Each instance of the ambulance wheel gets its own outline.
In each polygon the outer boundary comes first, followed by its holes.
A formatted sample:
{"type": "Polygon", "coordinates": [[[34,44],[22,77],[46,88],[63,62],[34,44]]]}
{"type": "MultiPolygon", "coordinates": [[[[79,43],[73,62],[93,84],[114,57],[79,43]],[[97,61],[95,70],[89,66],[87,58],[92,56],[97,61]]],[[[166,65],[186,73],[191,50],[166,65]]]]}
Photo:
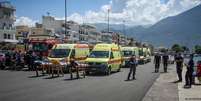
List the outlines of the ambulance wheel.
{"type": "Polygon", "coordinates": [[[111,67],[108,67],[106,73],[106,75],[110,75],[111,73],[111,67]]]}

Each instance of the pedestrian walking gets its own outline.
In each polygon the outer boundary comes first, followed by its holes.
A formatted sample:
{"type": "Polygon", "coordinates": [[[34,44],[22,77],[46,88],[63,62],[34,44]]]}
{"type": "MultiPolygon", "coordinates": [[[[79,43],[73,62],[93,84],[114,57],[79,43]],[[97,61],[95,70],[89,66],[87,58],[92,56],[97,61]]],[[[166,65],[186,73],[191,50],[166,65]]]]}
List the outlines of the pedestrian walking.
{"type": "Polygon", "coordinates": [[[129,82],[130,78],[130,77],[132,73],[132,80],[133,80],[137,79],[135,78],[137,63],[138,65],[136,58],[136,56],[134,55],[132,55],[128,63],[130,63],[128,65],[130,69],[127,79],[129,82]]]}
{"type": "Polygon", "coordinates": [[[186,63],[187,70],[185,76],[185,83],[184,87],[189,88],[191,88],[191,86],[193,82],[193,77],[194,67],[193,54],[192,56],[191,54],[190,59],[188,63],[187,65],[186,63]]]}
{"type": "Polygon", "coordinates": [[[178,82],[182,82],[182,77],[183,63],[184,59],[183,58],[181,55],[181,53],[177,53],[175,57],[176,67],[178,78],[179,78],[178,82]]]}
{"type": "Polygon", "coordinates": [[[169,55],[166,53],[164,53],[163,58],[162,56],[163,62],[164,72],[167,72],[168,63],[169,59],[169,55]]]}
{"type": "Polygon", "coordinates": [[[155,73],[158,73],[159,71],[161,61],[161,57],[159,53],[156,53],[154,57],[155,70],[155,73]]]}

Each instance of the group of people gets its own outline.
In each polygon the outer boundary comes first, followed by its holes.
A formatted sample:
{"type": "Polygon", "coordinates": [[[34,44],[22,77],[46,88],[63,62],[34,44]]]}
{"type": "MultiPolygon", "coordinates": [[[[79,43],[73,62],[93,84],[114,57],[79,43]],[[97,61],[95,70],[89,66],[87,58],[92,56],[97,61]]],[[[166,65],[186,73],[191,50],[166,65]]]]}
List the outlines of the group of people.
{"type": "MultiPolygon", "coordinates": [[[[128,64],[127,65],[129,66],[130,70],[127,77],[127,81],[131,80],[135,80],[137,78],[135,77],[136,71],[136,67],[138,66],[138,62],[135,55],[132,55],[129,60],[128,64]],[[132,73],[132,79],[130,79],[131,75],[132,73]]],[[[157,54],[156,54],[154,58],[155,68],[155,72],[158,73],[159,71],[160,66],[161,62],[161,55],[157,54]]],[[[168,62],[169,58],[168,54],[163,54],[162,58],[163,62],[164,72],[167,72],[168,62]]]]}
{"type": "Polygon", "coordinates": [[[36,54],[36,53],[32,51],[28,51],[22,52],[23,51],[18,51],[12,50],[14,51],[8,51],[5,53],[5,57],[4,61],[1,61],[2,63],[1,69],[9,68],[13,69],[22,68],[26,66],[27,66],[29,70],[33,70],[34,69],[34,65],[33,65],[35,60],[38,59],[42,58],[41,56],[36,54]]]}
{"type": "MultiPolygon", "coordinates": [[[[176,53],[175,57],[174,55],[174,60],[176,64],[176,68],[178,79],[179,80],[175,82],[182,82],[183,78],[182,80],[182,76],[183,66],[185,65],[187,69],[186,70],[185,79],[185,83],[184,87],[187,88],[191,88],[191,85],[195,83],[195,75],[200,76],[200,80],[201,78],[201,61],[197,64],[198,68],[197,71],[200,73],[194,74],[194,68],[195,64],[194,63],[193,56],[195,55],[191,54],[190,56],[190,60],[189,58],[188,62],[184,63],[184,59],[182,55],[180,54],[182,53],[176,53]],[[200,69],[199,67],[200,65],[200,69]]],[[[168,69],[166,68],[168,68],[169,60],[169,55],[167,53],[161,54],[157,53],[156,55],[155,53],[154,59],[155,69],[155,73],[158,73],[160,68],[161,60],[163,65],[164,69],[165,74],[166,73],[168,69]]],[[[135,55],[132,55],[129,60],[128,65],[130,69],[129,74],[128,72],[127,80],[135,80],[136,68],[138,64],[137,60],[135,55]],[[131,75],[132,73],[132,79],[130,79],[131,75]]]]}
{"type": "MultiPolygon", "coordinates": [[[[186,63],[184,63],[184,59],[182,55],[180,55],[182,54],[177,52],[174,57],[174,60],[176,64],[176,70],[178,78],[178,81],[176,82],[182,82],[183,79],[182,74],[184,64],[187,68],[187,70],[185,76],[185,83],[184,87],[187,88],[191,88],[191,85],[195,83],[195,77],[193,76],[194,70],[194,66],[195,66],[193,58],[193,54],[190,55],[190,58],[188,62],[186,63]]],[[[161,55],[159,54],[155,54],[154,58],[155,68],[155,72],[158,73],[159,71],[160,66],[161,62],[161,55]]],[[[165,53],[165,54],[162,55],[163,64],[164,70],[164,72],[167,72],[168,63],[169,59],[169,55],[165,53]]]]}
{"type": "Polygon", "coordinates": [[[186,64],[184,65],[188,68],[187,69],[185,76],[185,83],[184,87],[187,88],[191,88],[191,85],[195,83],[195,77],[193,76],[194,68],[194,64],[195,66],[193,58],[193,54],[190,55],[190,58],[188,62],[186,63],[184,63],[184,58],[182,57],[180,53],[179,53],[175,55],[176,68],[178,77],[180,79],[176,82],[182,82],[183,78],[182,79],[183,64],[186,64]]]}

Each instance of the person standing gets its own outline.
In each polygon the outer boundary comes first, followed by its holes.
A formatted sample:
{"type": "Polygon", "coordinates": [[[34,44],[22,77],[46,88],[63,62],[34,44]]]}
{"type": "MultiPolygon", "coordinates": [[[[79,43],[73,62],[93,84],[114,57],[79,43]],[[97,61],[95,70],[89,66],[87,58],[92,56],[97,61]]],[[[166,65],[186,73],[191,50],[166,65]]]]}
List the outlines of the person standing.
{"type": "Polygon", "coordinates": [[[10,67],[11,65],[11,55],[8,51],[5,55],[5,63],[6,67],[10,67]]]}
{"type": "Polygon", "coordinates": [[[16,52],[15,57],[16,55],[16,66],[21,66],[21,51],[17,51],[19,52],[16,52]]]}
{"type": "Polygon", "coordinates": [[[191,87],[191,86],[193,82],[193,75],[192,75],[194,70],[194,66],[193,55],[192,56],[191,54],[190,59],[188,63],[187,65],[186,63],[187,70],[185,76],[185,83],[184,87],[192,88],[191,87]]]}
{"type": "Polygon", "coordinates": [[[134,74],[132,76],[132,80],[133,80],[137,79],[135,78],[137,63],[138,65],[136,58],[136,56],[134,55],[132,55],[128,63],[129,63],[130,70],[128,75],[127,79],[129,82],[131,74],[134,74]]]}
{"type": "Polygon", "coordinates": [[[154,59],[155,69],[155,73],[158,73],[159,71],[161,61],[161,57],[158,52],[157,55],[156,53],[154,59]]]}
{"type": "Polygon", "coordinates": [[[70,78],[73,79],[73,69],[77,70],[76,71],[77,79],[79,79],[79,72],[78,67],[78,63],[76,62],[74,57],[73,56],[70,60],[70,66],[69,70],[70,74],[70,78]]]}
{"type": "Polygon", "coordinates": [[[164,53],[163,57],[161,58],[163,58],[163,62],[164,72],[167,72],[168,63],[169,57],[167,53],[164,53]]]}
{"type": "Polygon", "coordinates": [[[183,58],[181,55],[181,53],[178,53],[175,57],[176,66],[177,74],[179,79],[178,82],[182,82],[182,77],[183,63],[184,59],[183,58]]]}

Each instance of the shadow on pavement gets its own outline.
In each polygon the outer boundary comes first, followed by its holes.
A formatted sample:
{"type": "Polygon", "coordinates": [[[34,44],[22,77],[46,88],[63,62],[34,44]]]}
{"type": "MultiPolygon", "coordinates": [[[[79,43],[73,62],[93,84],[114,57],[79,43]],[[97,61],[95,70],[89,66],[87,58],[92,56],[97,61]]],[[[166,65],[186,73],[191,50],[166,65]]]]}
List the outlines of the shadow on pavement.
{"type": "Polygon", "coordinates": [[[28,76],[28,78],[34,78],[43,77],[47,75],[40,75],[38,76],[28,76]]]}
{"type": "Polygon", "coordinates": [[[197,84],[193,84],[196,86],[201,86],[201,83],[195,83],[197,84]]]}
{"type": "Polygon", "coordinates": [[[79,77],[81,78],[74,78],[70,79],[72,78],[64,79],[64,81],[72,81],[77,80],[84,79],[84,77],[79,77]]]}
{"type": "Polygon", "coordinates": [[[53,79],[61,77],[62,76],[55,76],[53,77],[51,76],[47,77],[42,79],[53,79]]]}
{"type": "Polygon", "coordinates": [[[183,81],[175,80],[177,81],[170,82],[173,83],[179,83],[183,81]]]}

